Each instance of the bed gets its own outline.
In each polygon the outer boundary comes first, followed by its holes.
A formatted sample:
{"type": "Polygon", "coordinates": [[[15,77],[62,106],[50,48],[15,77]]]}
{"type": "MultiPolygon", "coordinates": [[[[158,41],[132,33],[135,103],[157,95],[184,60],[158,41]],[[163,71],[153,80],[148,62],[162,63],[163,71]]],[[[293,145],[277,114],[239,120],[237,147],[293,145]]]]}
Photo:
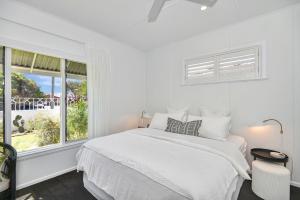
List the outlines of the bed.
{"type": "Polygon", "coordinates": [[[78,165],[76,170],[85,172],[83,179],[85,188],[99,200],[236,200],[238,196],[243,181],[250,178],[247,172],[249,168],[248,164],[243,155],[245,150],[246,143],[241,137],[235,136],[230,136],[227,141],[220,141],[198,137],[169,133],[161,130],[149,129],[135,129],[112,135],[94,139],[89,141],[83,145],[77,154],[78,165]]]}

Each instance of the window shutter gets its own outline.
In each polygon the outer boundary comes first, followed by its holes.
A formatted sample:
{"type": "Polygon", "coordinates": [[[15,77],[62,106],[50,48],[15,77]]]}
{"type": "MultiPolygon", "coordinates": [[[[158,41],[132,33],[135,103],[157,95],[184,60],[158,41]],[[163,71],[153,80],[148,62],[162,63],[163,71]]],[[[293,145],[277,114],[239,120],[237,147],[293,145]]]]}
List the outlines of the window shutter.
{"type": "Polygon", "coordinates": [[[231,81],[245,80],[256,79],[261,78],[260,53],[260,45],[252,47],[230,51],[222,53],[194,59],[185,60],[185,69],[184,78],[185,84],[210,83],[216,82],[231,81]]]}
{"type": "Polygon", "coordinates": [[[259,74],[258,61],[259,52],[258,48],[250,48],[252,49],[247,49],[234,52],[226,54],[220,56],[219,61],[219,76],[220,80],[243,80],[257,78],[259,74]]]}
{"type": "Polygon", "coordinates": [[[210,58],[200,59],[194,59],[186,61],[185,66],[185,80],[191,83],[195,80],[202,82],[211,81],[216,80],[216,57],[208,57],[210,58]]]}

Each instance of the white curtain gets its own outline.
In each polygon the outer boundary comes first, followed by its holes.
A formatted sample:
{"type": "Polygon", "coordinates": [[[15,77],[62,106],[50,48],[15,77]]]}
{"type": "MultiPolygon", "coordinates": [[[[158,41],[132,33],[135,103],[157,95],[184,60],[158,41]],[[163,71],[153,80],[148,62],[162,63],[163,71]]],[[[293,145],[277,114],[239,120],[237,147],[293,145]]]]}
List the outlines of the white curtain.
{"type": "Polygon", "coordinates": [[[99,50],[94,48],[88,48],[88,67],[87,71],[88,75],[88,97],[89,119],[88,123],[89,137],[92,138],[109,134],[110,124],[110,90],[111,72],[110,57],[108,53],[103,50],[99,50]]]}

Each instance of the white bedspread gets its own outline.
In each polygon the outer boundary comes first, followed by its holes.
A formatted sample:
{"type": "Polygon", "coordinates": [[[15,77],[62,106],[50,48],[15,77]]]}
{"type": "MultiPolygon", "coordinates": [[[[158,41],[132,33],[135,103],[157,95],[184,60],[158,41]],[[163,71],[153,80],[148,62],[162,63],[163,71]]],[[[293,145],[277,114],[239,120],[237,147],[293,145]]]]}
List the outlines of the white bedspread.
{"type": "MultiPolygon", "coordinates": [[[[84,144],[77,155],[78,163],[77,169],[84,171],[89,175],[89,171],[93,171],[93,176],[97,176],[98,171],[94,169],[96,165],[91,157],[89,152],[93,151],[114,161],[131,168],[141,173],[162,185],[166,186],[173,191],[189,199],[200,200],[224,200],[230,186],[238,174],[246,179],[250,179],[247,171],[249,168],[247,162],[237,147],[228,142],[218,141],[197,137],[175,134],[152,129],[137,129],[92,140],[84,144]]],[[[97,180],[93,183],[97,185],[97,180]]]]}

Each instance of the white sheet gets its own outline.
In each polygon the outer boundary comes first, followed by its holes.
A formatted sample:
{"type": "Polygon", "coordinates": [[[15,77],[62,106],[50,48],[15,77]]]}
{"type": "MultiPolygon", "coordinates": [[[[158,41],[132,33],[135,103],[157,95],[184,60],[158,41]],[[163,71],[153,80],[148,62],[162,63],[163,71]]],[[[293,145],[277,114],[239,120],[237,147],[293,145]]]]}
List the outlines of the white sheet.
{"type": "MultiPolygon", "coordinates": [[[[188,199],[211,200],[225,199],[228,190],[232,182],[238,174],[249,180],[247,172],[249,166],[239,150],[231,143],[211,140],[203,138],[174,134],[152,129],[137,129],[121,133],[108,136],[92,140],[86,143],[81,149],[78,154],[78,164],[77,169],[85,171],[88,176],[93,176],[93,183],[97,186],[97,173],[101,173],[101,167],[97,167],[97,163],[93,163],[93,159],[90,155],[91,150],[95,152],[131,168],[135,170],[178,193],[184,196],[188,199]]],[[[111,195],[109,188],[102,188],[106,192],[111,195]]],[[[120,198],[115,199],[128,199],[124,196],[120,198]]]]}
{"type": "Polygon", "coordinates": [[[237,146],[244,156],[246,155],[247,146],[247,142],[246,141],[243,137],[231,134],[227,137],[227,141],[232,143],[237,146]]]}
{"type": "Polygon", "coordinates": [[[133,169],[114,161],[91,150],[85,148],[85,152],[92,158],[95,165],[91,164],[89,168],[91,168],[84,174],[87,174],[85,178],[100,190],[93,188],[92,193],[97,199],[104,200],[109,200],[113,199],[118,200],[138,200],[142,199],[153,200],[189,200],[189,199],[175,192],[144,175],[133,169]],[[97,169],[101,168],[101,170],[97,169]]]}

